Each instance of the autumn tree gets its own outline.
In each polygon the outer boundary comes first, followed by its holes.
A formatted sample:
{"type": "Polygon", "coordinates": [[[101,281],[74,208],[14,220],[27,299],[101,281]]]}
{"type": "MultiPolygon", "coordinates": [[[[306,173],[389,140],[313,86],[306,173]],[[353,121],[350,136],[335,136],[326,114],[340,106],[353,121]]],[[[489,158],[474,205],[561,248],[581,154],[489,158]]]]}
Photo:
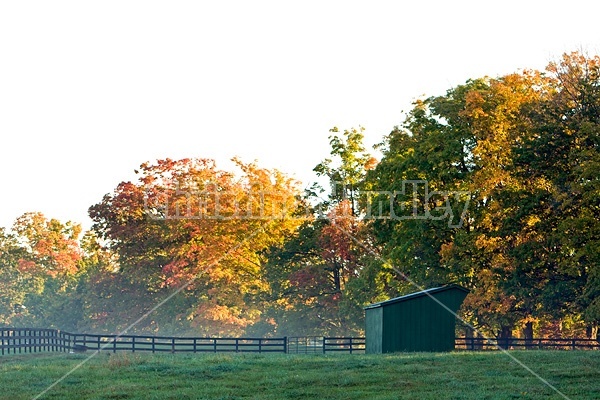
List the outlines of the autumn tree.
{"type": "Polygon", "coordinates": [[[598,311],[598,263],[600,185],[598,179],[600,160],[599,152],[600,94],[600,58],[571,53],[563,56],[561,60],[551,63],[547,69],[546,97],[536,106],[527,111],[527,117],[533,122],[531,132],[516,153],[517,173],[536,188],[526,198],[529,202],[527,208],[522,207],[518,210],[535,229],[538,235],[529,253],[534,255],[525,270],[531,270],[532,265],[549,272],[542,279],[535,277],[544,286],[540,291],[544,309],[558,319],[581,315],[588,325],[588,335],[597,330],[600,315],[598,311]]]}
{"type": "Polygon", "coordinates": [[[597,198],[595,167],[597,163],[597,83],[596,60],[573,54],[550,66],[546,72],[526,71],[501,77],[472,80],[448,91],[446,95],[418,101],[405,123],[387,136],[383,159],[367,180],[368,187],[382,193],[372,199],[372,209],[379,207],[381,217],[373,226],[385,253],[403,274],[420,285],[430,286],[457,281],[473,290],[465,302],[465,315],[477,326],[499,337],[510,336],[513,328],[522,325],[525,337],[532,337],[534,322],[561,320],[581,314],[582,306],[595,302],[597,283],[589,284],[595,270],[595,218],[597,198]],[[466,201],[461,224],[452,226],[426,210],[436,209],[445,211],[445,216],[460,215],[460,207],[455,208],[450,200],[466,193],[466,201]],[[407,192],[405,183],[424,182],[422,191],[407,192]],[[426,196],[431,190],[438,196],[426,196]],[[594,293],[589,298],[581,293],[594,293]]]}
{"type": "MultiPolygon", "coordinates": [[[[174,290],[184,288],[178,295],[165,304],[164,309],[178,305],[171,315],[178,322],[170,321],[169,325],[178,324],[191,326],[196,333],[209,335],[218,334],[237,335],[260,319],[262,307],[257,301],[268,286],[263,277],[263,250],[281,242],[284,236],[295,229],[301,219],[294,217],[298,207],[298,192],[295,182],[278,171],[259,168],[256,164],[245,164],[235,159],[240,171],[239,175],[217,169],[213,161],[202,159],[167,160],[141,164],[139,183],[123,182],[100,203],[90,208],[90,214],[95,223],[94,228],[118,256],[119,272],[114,279],[126,279],[138,304],[144,305],[129,319],[133,321],[174,290]]],[[[148,317],[140,326],[142,328],[153,321],[148,317]]]]}
{"type": "Polygon", "coordinates": [[[78,241],[81,230],[80,225],[69,222],[63,223],[55,219],[47,219],[43,214],[36,212],[24,214],[16,219],[12,229],[16,243],[19,248],[18,271],[15,281],[17,287],[25,287],[26,291],[21,305],[22,309],[18,318],[13,319],[14,323],[27,326],[48,327],[54,327],[64,329],[72,329],[81,317],[78,307],[72,303],[73,290],[76,285],[76,277],[80,266],[81,254],[78,241]]]}

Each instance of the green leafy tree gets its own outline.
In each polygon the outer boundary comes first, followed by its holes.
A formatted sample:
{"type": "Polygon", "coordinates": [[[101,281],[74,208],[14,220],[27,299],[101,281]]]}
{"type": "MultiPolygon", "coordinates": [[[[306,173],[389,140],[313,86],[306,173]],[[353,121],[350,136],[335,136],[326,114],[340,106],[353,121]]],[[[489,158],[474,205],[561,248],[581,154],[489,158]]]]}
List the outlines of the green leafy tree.
{"type": "Polygon", "coordinates": [[[30,280],[19,269],[19,261],[25,257],[25,249],[19,245],[17,239],[13,234],[7,233],[4,228],[0,228],[0,326],[9,326],[24,313],[26,312],[25,299],[26,294],[34,289],[31,284],[30,280]]]}
{"type": "MultiPolygon", "coordinates": [[[[404,125],[394,130],[386,140],[383,159],[366,180],[368,189],[382,192],[371,201],[371,210],[377,209],[384,218],[374,221],[374,231],[384,252],[405,275],[424,287],[457,281],[473,290],[465,302],[465,315],[477,326],[500,337],[510,336],[514,327],[522,325],[525,336],[532,337],[534,322],[557,321],[583,314],[592,325],[597,324],[595,313],[597,301],[597,233],[598,193],[597,189],[598,151],[598,61],[578,54],[565,55],[560,63],[550,65],[546,73],[527,71],[498,78],[474,80],[448,91],[446,95],[417,102],[404,125]],[[425,211],[435,206],[426,191],[449,193],[468,193],[468,206],[461,225],[450,226],[425,211]],[[405,185],[406,181],[427,181],[426,190],[407,193],[405,185]]],[[[451,208],[451,215],[461,215],[447,200],[444,205],[451,208]]]]}
{"type": "Polygon", "coordinates": [[[272,248],[268,256],[268,279],[273,289],[270,299],[270,314],[278,331],[285,334],[344,335],[352,333],[359,334],[363,331],[363,306],[377,296],[377,285],[366,282],[361,276],[366,266],[373,262],[372,257],[363,247],[372,245],[369,231],[360,217],[362,213],[360,199],[362,181],[368,170],[374,167],[376,160],[366,152],[363,144],[364,128],[346,130],[340,134],[338,128],[332,128],[329,135],[331,156],[313,168],[317,175],[327,179],[332,192],[324,199],[319,197],[317,190],[323,193],[324,189],[317,184],[309,194],[305,202],[314,204],[315,219],[307,221],[280,246],[272,248]]]}

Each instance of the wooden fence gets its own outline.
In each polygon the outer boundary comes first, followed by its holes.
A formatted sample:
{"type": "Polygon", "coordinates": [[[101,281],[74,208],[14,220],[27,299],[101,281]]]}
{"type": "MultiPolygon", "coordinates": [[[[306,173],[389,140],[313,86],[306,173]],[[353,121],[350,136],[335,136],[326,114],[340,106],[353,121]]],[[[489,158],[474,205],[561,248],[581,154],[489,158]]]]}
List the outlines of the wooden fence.
{"type": "Polygon", "coordinates": [[[524,349],[579,350],[600,350],[600,342],[594,339],[572,338],[545,339],[541,338],[527,339],[515,338],[497,339],[475,338],[455,338],[455,350],[486,350],[509,349],[513,350],[524,349]]]}
{"type": "Polygon", "coordinates": [[[0,328],[0,355],[8,354],[48,352],[55,352],[68,351],[66,346],[64,333],[54,329],[7,328],[0,328]]]}
{"type": "Polygon", "coordinates": [[[227,338],[193,337],[150,336],[134,335],[104,335],[71,333],[53,329],[15,328],[0,328],[0,355],[13,354],[47,352],[78,352],[93,351],[116,352],[126,351],[133,352],[208,353],[233,352],[240,353],[244,352],[261,353],[322,353],[333,352],[364,353],[365,343],[364,338],[315,337],[275,338],[227,338]]]}
{"type": "MultiPolygon", "coordinates": [[[[104,335],[69,333],[54,329],[16,328],[0,328],[0,355],[11,354],[53,352],[77,352],[94,351],[119,352],[123,351],[136,352],[204,353],[231,352],[310,354],[340,353],[359,354],[365,353],[365,337],[292,337],[270,338],[224,338],[123,335],[104,335]]],[[[455,350],[495,350],[499,348],[512,349],[600,350],[599,340],[576,338],[554,339],[517,339],[455,338],[455,350]]]]}

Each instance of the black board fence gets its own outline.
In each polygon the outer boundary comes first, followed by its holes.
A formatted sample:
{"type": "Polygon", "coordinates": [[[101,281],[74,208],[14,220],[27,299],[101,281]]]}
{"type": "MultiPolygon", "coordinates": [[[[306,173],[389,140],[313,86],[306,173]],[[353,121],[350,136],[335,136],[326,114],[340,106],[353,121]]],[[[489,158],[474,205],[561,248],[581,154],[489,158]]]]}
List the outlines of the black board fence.
{"type": "Polygon", "coordinates": [[[53,352],[58,352],[67,351],[65,343],[65,337],[64,333],[54,329],[10,328],[0,328],[0,355],[11,354],[30,353],[53,352]]]}
{"type": "Polygon", "coordinates": [[[524,339],[520,338],[488,339],[486,338],[455,338],[455,350],[487,350],[508,349],[512,350],[527,349],[550,350],[600,350],[600,342],[595,339],[573,338],[551,338],[547,339],[543,338],[524,339]]]}
{"type": "Polygon", "coordinates": [[[13,328],[0,328],[0,355],[45,352],[83,352],[87,351],[120,352],[124,351],[135,352],[166,352],[175,353],[190,352],[194,353],[211,352],[246,352],[265,353],[274,352],[285,353],[287,349],[287,338],[229,338],[150,336],[134,335],[104,335],[71,333],[53,329],[13,328]]]}
{"type": "MultiPolygon", "coordinates": [[[[185,337],[128,335],[107,335],[71,333],[53,329],[21,328],[0,328],[0,355],[51,352],[82,352],[89,351],[112,352],[127,352],[212,353],[228,352],[310,354],[342,353],[365,354],[365,337],[319,337],[241,338],[185,337]]],[[[539,338],[529,339],[510,338],[506,339],[464,338],[455,338],[455,350],[464,351],[496,350],[500,348],[515,350],[523,349],[580,350],[600,350],[600,341],[593,339],[574,338],[548,339],[539,338]]]]}
{"type": "Polygon", "coordinates": [[[161,352],[178,353],[215,353],[228,352],[245,353],[324,353],[333,352],[364,353],[365,343],[364,338],[318,337],[289,338],[285,337],[277,338],[227,338],[205,337],[185,337],[130,335],[105,335],[81,333],[71,333],[53,329],[17,328],[0,328],[0,355],[49,352],[84,352],[88,351],[111,352],[146,352],[157,353],[161,352]]]}

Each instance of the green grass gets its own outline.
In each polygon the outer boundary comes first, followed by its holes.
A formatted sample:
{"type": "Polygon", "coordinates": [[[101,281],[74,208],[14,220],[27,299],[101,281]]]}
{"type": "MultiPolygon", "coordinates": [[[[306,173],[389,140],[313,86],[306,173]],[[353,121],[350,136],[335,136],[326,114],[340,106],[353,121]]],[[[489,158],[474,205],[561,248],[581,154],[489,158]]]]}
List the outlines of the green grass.
{"type": "MultiPolygon", "coordinates": [[[[558,394],[501,352],[456,352],[441,354],[347,355],[221,354],[192,355],[173,354],[104,353],[92,358],[45,394],[42,399],[325,399],[548,399],[561,398],[558,394]]],[[[512,354],[571,399],[600,399],[600,351],[519,351],[512,354]]],[[[90,354],[29,354],[0,357],[0,399],[31,399],[87,358],[90,354]]]]}

